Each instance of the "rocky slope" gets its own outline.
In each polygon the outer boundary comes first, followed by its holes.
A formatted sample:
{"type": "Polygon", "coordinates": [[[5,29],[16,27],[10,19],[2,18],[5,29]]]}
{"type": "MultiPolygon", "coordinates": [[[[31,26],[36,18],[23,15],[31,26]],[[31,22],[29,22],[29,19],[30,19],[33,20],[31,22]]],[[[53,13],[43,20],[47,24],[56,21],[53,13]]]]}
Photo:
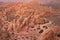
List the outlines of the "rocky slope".
{"type": "MultiPolygon", "coordinates": [[[[60,40],[60,28],[59,25],[56,24],[54,21],[54,20],[51,20],[51,18],[50,17],[57,15],[58,12],[55,14],[55,9],[52,8],[47,6],[43,6],[43,5],[37,2],[34,2],[30,4],[30,3],[23,3],[23,2],[18,2],[18,3],[16,3],[13,6],[11,6],[4,10],[3,10],[0,12],[0,40],[60,40]],[[38,6],[36,7],[36,6],[38,6]],[[37,5],[38,4],[38,5],[37,5]],[[50,19],[49,18],[50,18],[50,19]]],[[[60,14],[60,13],[59,13],[60,14]]],[[[60,18],[60,17],[59,17],[60,18]]]]}

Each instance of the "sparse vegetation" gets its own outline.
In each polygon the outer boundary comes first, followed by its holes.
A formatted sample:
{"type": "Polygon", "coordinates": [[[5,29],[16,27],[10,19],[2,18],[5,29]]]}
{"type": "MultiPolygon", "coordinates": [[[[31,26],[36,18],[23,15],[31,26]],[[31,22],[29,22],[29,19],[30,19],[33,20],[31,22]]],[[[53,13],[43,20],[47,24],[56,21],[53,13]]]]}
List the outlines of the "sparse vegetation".
{"type": "MultiPolygon", "coordinates": [[[[56,37],[55,36],[56,32],[55,34],[54,31],[51,29],[53,28],[57,25],[52,24],[52,21],[48,19],[51,17],[55,15],[58,15],[56,14],[58,13],[55,14],[55,9],[54,9],[51,7],[45,6],[39,2],[33,1],[34,2],[27,3],[19,2],[14,4],[13,6],[9,6],[10,4],[9,5],[5,5],[5,8],[4,6],[0,7],[0,40],[52,40],[56,37]],[[40,37],[43,37],[43,38],[40,39],[40,37]],[[41,35],[42,35],[43,36],[41,36],[41,35]],[[50,39],[48,39],[48,38],[49,38],[50,39]]],[[[60,34],[59,34],[56,36],[60,37],[60,34]]],[[[1,6],[1,5],[0,4],[0,6],[1,6]]],[[[59,14],[60,14],[60,13],[59,12],[59,14]]],[[[59,18],[60,18],[60,17],[59,16],[59,18]]]]}

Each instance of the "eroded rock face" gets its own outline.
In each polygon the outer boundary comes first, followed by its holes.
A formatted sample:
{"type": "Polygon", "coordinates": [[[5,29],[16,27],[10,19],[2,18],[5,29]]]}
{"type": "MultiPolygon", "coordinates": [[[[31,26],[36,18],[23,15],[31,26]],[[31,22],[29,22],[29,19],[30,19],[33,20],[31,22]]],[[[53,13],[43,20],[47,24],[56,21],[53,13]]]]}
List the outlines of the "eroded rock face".
{"type": "Polygon", "coordinates": [[[53,30],[47,29],[49,30],[47,30],[43,33],[41,34],[40,39],[41,40],[60,40],[60,37],[57,37],[60,35],[60,31],[59,27],[54,27],[53,30]],[[57,30],[57,28],[58,28],[58,29],[57,30]],[[55,30],[55,31],[54,32],[54,30],[55,30]],[[59,31],[58,32],[58,30],[59,30],[59,31]]]}
{"type": "MultiPolygon", "coordinates": [[[[59,30],[60,27],[57,27],[54,23],[54,22],[44,17],[40,17],[42,16],[40,12],[36,9],[31,6],[32,5],[28,6],[30,5],[27,6],[27,4],[21,3],[17,3],[17,4],[3,11],[3,15],[1,12],[0,15],[1,15],[0,18],[0,40],[60,40],[60,31],[59,33],[60,29],[59,30]]],[[[42,12],[46,13],[47,11],[46,12],[44,11],[42,12]]],[[[44,10],[45,10],[45,9],[44,8],[44,10]]],[[[49,12],[50,12],[50,11],[49,10],[49,12]]]]}

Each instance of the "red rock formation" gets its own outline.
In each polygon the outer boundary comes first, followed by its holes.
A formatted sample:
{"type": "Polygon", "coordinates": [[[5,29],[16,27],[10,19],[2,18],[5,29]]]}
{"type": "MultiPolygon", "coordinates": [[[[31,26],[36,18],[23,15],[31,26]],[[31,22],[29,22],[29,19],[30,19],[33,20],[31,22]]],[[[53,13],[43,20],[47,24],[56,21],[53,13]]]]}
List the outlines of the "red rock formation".
{"type": "Polygon", "coordinates": [[[46,18],[45,19],[45,15],[47,17],[53,15],[54,15],[53,10],[52,12],[53,9],[46,6],[39,5],[41,4],[37,2],[37,3],[35,2],[34,1],[31,5],[29,2],[29,4],[21,2],[22,3],[18,2],[20,3],[17,3],[10,7],[4,10],[0,13],[0,29],[1,27],[0,31],[1,37],[0,35],[0,40],[60,40],[60,35],[59,31],[60,31],[58,27],[57,28],[57,24],[56,26],[53,21],[46,18]],[[40,6],[39,10],[35,7],[38,3],[39,6],[40,6]],[[35,6],[31,6],[34,5],[35,5],[35,6]],[[36,5],[34,4],[36,3],[36,5]],[[41,9],[40,10],[40,8],[41,8],[41,9]],[[3,13],[2,14],[2,12],[3,12],[3,13]],[[3,36],[3,34],[4,34],[4,35],[3,36]]]}

